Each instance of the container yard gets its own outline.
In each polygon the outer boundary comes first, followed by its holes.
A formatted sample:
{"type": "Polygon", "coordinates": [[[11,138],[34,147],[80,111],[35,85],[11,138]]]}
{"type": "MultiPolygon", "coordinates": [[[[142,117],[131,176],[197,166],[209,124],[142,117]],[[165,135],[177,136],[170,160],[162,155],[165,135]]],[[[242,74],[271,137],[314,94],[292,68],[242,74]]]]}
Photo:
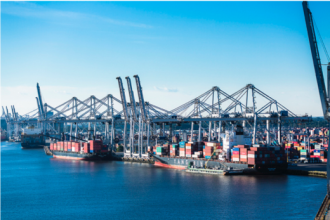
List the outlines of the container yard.
{"type": "MultiPolygon", "coordinates": [[[[102,98],[92,95],[82,100],[75,96],[59,104],[53,104],[51,99],[46,102],[40,85],[36,81],[36,107],[27,114],[19,114],[14,106],[2,106],[1,127],[1,141],[21,142],[22,153],[37,148],[43,148],[49,159],[50,166],[59,162],[77,162],[79,166],[99,166],[93,161],[106,161],[109,166],[122,161],[141,163],[147,170],[152,167],[153,171],[169,172],[162,168],[174,169],[191,179],[198,178],[224,178],[228,179],[237,177],[256,178],[267,175],[272,179],[276,174],[279,179],[287,175],[306,176],[324,178],[330,183],[330,162],[328,162],[330,117],[330,59],[321,37],[321,42],[328,59],[328,64],[321,64],[316,35],[313,18],[307,2],[303,2],[303,10],[321,104],[323,116],[318,118],[308,114],[300,115],[290,110],[277,99],[249,82],[245,82],[241,88],[232,93],[227,93],[222,85],[210,84],[207,90],[191,99],[183,102],[171,109],[169,103],[162,102],[162,106],[155,105],[144,93],[139,75],[110,77],[119,86],[109,88],[109,92],[117,91],[121,97],[115,97],[111,92],[102,98]],[[323,78],[322,65],[327,65],[327,82],[323,78]]],[[[315,219],[329,218],[330,208],[330,185],[327,184],[327,193],[315,219]]],[[[168,170],[174,173],[168,175],[177,175],[176,171],[168,170]]]]}

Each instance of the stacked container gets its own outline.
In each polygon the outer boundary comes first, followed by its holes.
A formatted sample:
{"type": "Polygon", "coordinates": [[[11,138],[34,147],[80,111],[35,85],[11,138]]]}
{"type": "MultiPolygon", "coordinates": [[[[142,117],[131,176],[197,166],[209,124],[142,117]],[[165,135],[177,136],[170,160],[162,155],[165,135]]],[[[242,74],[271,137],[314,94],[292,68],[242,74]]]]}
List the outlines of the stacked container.
{"type": "Polygon", "coordinates": [[[179,143],[179,156],[181,157],[185,157],[185,150],[186,152],[185,148],[186,142],[183,142],[183,141],[179,143]]]}
{"type": "Polygon", "coordinates": [[[234,162],[239,162],[240,160],[240,148],[235,147],[235,148],[232,149],[232,152],[231,157],[232,155],[231,160],[234,162]]]}
{"type": "Polygon", "coordinates": [[[172,144],[170,147],[170,156],[174,156],[174,157],[178,155],[178,150],[179,152],[178,147],[178,145],[176,144],[172,144]]]}
{"type": "Polygon", "coordinates": [[[190,157],[195,153],[193,152],[198,151],[198,143],[196,142],[188,142],[190,143],[186,143],[186,157],[190,157]]]}
{"type": "Polygon", "coordinates": [[[270,148],[264,147],[259,147],[257,148],[253,147],[252,146],[248,152],[248,163],[249,165],[268,164],[282,164],[286,162],[286,157],[285,153],[283,149],[277,150],[275,150],[275,147],[268,147],[270,148]]]}
{"type": "Polygon", "coordinates": [[[300,150],[300,157],[303,158],[307,158],[307,150],[302,150],[304,149],[300,150]]]}
{"type": "Polygon", "coordinates": [[[248,162],[247,159],[248,149],[246,148],[239,148],[240,152],[239,150],[240,154],[240,161],[243,162],[248,162]]]}
{"type": "Polygon", "coordinates": [[[90,153],[100,153],[102,149],[102,145],[103,145],[102,141],[98,140],[93,140],[89,141],[90,143],[90,153]]]}
{"type": "Polygon", "coordinates": [[[203,152],[205,159],[211,159],[215,149],[215,147],[211,146],[205,146],[205,149],[204,147],[203,152]]]}
{"type": "Polygon", "coordinates": [[[83,150],[84,153],[89,153],[90,151],[90,144],[88,143],[83,143],[83,148],[84,152],[83,150]]]}

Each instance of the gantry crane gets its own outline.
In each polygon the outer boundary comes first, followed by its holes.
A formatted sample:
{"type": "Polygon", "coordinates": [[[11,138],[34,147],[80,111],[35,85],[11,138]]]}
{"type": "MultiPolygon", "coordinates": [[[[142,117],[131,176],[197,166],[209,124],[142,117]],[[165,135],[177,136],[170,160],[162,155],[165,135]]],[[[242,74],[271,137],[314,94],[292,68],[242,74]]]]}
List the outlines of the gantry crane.
{"type": "Polygon", "coordinates": [[[121,98],[122,105],[123,109],[124,119],[124,127],[123,138],[124,152],[124,156],[128,156],[131,157],[132,151],[132,146],[130,146],[130,151],[128,154],[127,149],[126,142],[126,138],[127,122],[129,122],[127,106],[126,98],[124,89],[121,77],[117,77],[116,79],[118,80],[119,87],[121,98]]]}
{"type": "MultiPolygon", "coordinates": [[[[314,28],[315,24],[314,25],[312,14],[310,10],[306,1],[302,2],[307,30],[310,46],[314,67],[318,88],[319,93],[321,102],[322,109],[324,117],[330,123],[330,99],[329,101],[330,95],[330,60],[327,52],[323,43],[322,38],[321,40],[326,54],[328,59],[327,70],[327,79],[328,93],[326,90],[324,78],[323,76],[322,65],[319,53],[318,47],[315,30],[314,28]]],[[[330,184],[329,186],[330,177],[329,173],[330,169],[330,163],[328,159],[327,164],[327,171],[328,175],[327,188],[328,195],[330,195],[330,184]]]]}
{"type": "Polygon", "coordinates": [[[131,149],[135,152],[132,152],[133,157],[134,156],[140,157],[140,146],[138,141],[138,147],[137,152],[138,153],[133,155],[133,153],[136,153],[135,150],[134,136],[136,132],[135,131],[135,125],[138,121],[139,116],[136,108],[136,104],[132,87],[131,81],[129,77],[125,77],[127,81],[128,89],[129,93],[131,110],[130,125],[130,134],[129,143],[131,147],[131,149]]]}

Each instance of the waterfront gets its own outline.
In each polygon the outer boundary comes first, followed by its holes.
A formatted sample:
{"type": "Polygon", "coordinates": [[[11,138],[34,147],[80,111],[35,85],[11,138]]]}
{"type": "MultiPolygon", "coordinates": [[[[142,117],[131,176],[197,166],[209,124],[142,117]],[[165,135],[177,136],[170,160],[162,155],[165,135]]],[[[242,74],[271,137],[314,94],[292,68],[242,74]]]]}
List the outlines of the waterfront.
{"type": "Polygon", "coordinates": [[[272,176],[220,176],[192,174],[183,171],[159,168],[146,164],[123,162],[90,162],[53,159],[45,155],[43,149],[22,150],[19,143],[13,143],[3,142],[1,150],[1,165],[2,219],[9,219],[89,219],[93,218],[104,219],[207,219],[312,219],[315,215],[323,200],[326,193],[326,179],[313,177],[284,175],[272,176]]]}

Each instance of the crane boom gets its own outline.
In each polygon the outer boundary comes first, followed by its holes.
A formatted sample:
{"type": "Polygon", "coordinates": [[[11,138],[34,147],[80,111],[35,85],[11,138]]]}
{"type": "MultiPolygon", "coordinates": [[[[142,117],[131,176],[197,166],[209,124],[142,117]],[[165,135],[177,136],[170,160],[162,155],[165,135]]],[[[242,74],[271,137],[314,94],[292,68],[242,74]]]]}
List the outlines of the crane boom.
{"type": "Polygon", "coordinates": [[[41,115],[40,104],[37,96],[36,98],[38,109],[38,111],[40,119],[41,119],[41,115]]]}
{"type": "Polygon", "coordinates": [[[142,88],[140,82],[139,76],[137,75],[132,76],[135,78],[136,82],[137,88],[139,99],[139,103],[141,111],[142,116],[142,120],[145,121],[147,120],[147,117],[145,107],[144,96],[143,98],[142,88]]]}
{"type": "Polygon", "coordinates": [[[16,116],[15,111],[13,106],[11,106],[12,113],[13,117],[13,120],[16,120],[16,116]]]}
{"type": "MultiPolygon", "coordinates": [[[[327,94],[323,75],[321,62],[318,49],[316,37],[314,27],[313,21],[312,14],[309,8],[308,9],[308,4],[305,0],[303,3],[303,7],[308,35],[314,66],[315,73],[318,86],[319,93],[322,107],[323,113],[325,119],[329,119],[328,115],[328,111],[329,105],[327,98],[327,94]]],[[[330,70],[329,65],[328,67],[328,75],[330,70]]]]}
{"type": "Polygon", "coordinates": [[[119,87],[121,98],[123,110],[124,115],[125,119],[125,121],[129,121],[128,118],[127,105],[124,89],[122,82],[121,77],[117,77],[116,79],[118,80],[119,87]]]}
{"type": "Polygon", "coordinates": [[[42,100],[40,88],[39,83],[37,83],[37,90],[38,94],[39,106],[40,110],[41,118],[44,116],[43,101],[42,100]]]}
{"type": "Polygon", "coordinates": [[[10,117],[7,106],[6,105],[6,109],[8,120],[9,122],[10,118],[10,117]]]}
{"type": "Polygon", "coordinates": [[[128,76],[126,77],[125,77],[127,81],[129,93],[131,105],[132,113],[134,122],[135,121],[137,121],[137,116],[136,105],[133,91],[130,78],[128,76]]]}

